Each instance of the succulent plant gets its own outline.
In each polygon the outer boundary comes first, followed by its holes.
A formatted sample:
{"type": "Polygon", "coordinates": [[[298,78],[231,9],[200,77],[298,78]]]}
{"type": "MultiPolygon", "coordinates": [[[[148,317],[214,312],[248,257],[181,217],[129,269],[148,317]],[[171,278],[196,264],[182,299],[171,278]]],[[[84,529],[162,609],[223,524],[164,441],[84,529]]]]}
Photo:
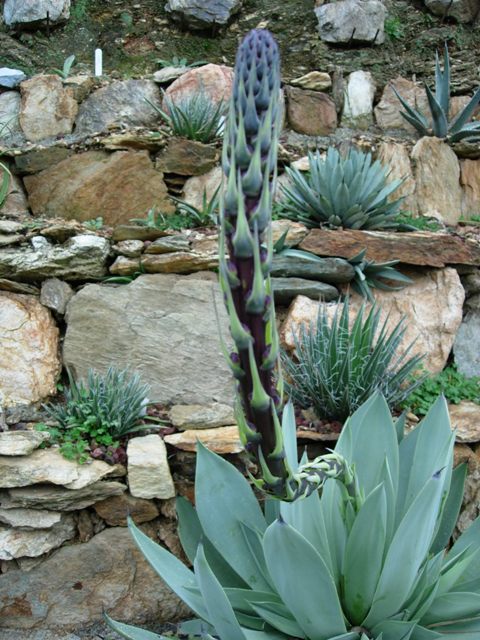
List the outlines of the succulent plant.
{"type": "Polygon", "coordinates": [[[387,291],[392,291],[399,290],[412,283],[412,279],[393,268],[401,261],[395,260],[381,263],[365,259],[366,249],[364,249],[348,261],[355,269],[355,276],[351,284],[352,288],[358,293],[371,302],[375,302],[371,289],[374,288],[387,291]],[[383,280],[399,283],[398,285],[388,284],[383,280]]]}
{"type": "Polygon", "coordinates": [[[372,156],[354,149],[350,150],[344,159],[336,149],[329,148],[325,159],[317,152],[308,154],[310,170],[304,173],[295,167],[285,169],[291,183],[282,187],[283,197],[281,201],[280,216],[303,223],[309,227],[318,227],[322,225],[358,229],[381,229],[396,228],[397,224],[395,220],[402,199],[391,201],[387,200],[401,184],[403,180],[394,180],[387,183],[388,171],[378,160],[372,163],[372,156]]]}
{"type": "Polygon", "coordinates": [[[462,141],[475,142],[480,141],[480,121],[469,122],[476,108],[480,102],[480,86],[476,91],[469,103],[449,122],[450,98],[450,64],[447,44],[445,42],[443,72],[440,66],[438,52],[436,53],[435,74],[435,93],[425,84],[431,119],[430,122],[423,113],[411,107],[405,99],[394,89],[396,95],[406,112],[400,112],[403,118],[408,122],[423,136],[433,136],[444,139],[451,143],[462,141]]]}

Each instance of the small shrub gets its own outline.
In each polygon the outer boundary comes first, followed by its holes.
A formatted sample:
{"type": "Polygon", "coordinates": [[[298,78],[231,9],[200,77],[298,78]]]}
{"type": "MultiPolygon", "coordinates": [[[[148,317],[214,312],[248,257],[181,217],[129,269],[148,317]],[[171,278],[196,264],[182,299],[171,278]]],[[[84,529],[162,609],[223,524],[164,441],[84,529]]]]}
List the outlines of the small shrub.
{"type": "Polygon", "coordinates": [[[437,231],[443,228],[442,226],[436,218],[421,216],[416,217],[407,212],[401,212],[396,216],[397,229],[400,231],[437,231]]]}
{"type": "Polygon", "coordinates": [[[401,184],[403,180],[397,180],[387,183],[388,171],[379,161],[372,162],[371,155],[352,149],[344,159],[336,149],[330,148],[324,160],[318,152],[309,154],[310,172],[303,173],[294,167],[285,169],[292,185],[282,187],[283,197],[281,204],[281,216],[300,222],[311,228],[324,225],[335,228],[340,227],[356,229],[380,229],[397,228],[395,220],[402,198],[392,202],[387,199],[401,184]]]}
{"type": "Polygon", "coordinates": [[[166,112],[155,104],[148,100],[147,101],[170,127],[174,135],[203,143],[210,143],[220,135],[223,125],[225,113],[225,106],[223,100],[216,104],[202,90],[193,95],[174,101],[164,93],[164,100],[166,107],[166,112]]]}
{"type": "Polygon", "coordinates": [[[411,392],[402,404],[402,407],[408,409],[417,415],[421,416],[426,415],[433,404],[440,394],[444,395],[448,402],[458,405],[461,401],[466,400],[480,404],[480,377],[476,377],[468,378],[457,370],[455,365],[450,365],[437,375],[426,377],[424,376],[421,383],[411,392]]]}
{"type": "MultiPolygon", "coordinates": [[[[148,401],[149,386],[141,382],[137,374],[131,374],[126,370],[119,370],[111,366],[104,375],[89,369],[86,382],[76,381],[68,369],[69,387],[64,392],[64,403],[46,405],[45,409],[57,426],[47,428],[51,435],[51,440],[61,445],[60,450],[68,458],[83,462],[88,458],[90,450],[100,447],[116,449],[125,436],[153,426],[139,421],[149,417],[145,415],[148,401]]],[[[45,430],[45,424],[40,427],[45,430]]]]}
{"type": "Polygon", "coordinates": [[[71,72],[71,70],[75,62],[75,55],[71,55],[65,59],[63,65],[62,69],[54,69],[53,72],[58,75],[63,79],[61,80],[67,80],[71,72]]]}
{"type": "Polygon", "coordinates": [[[385,33],[393,40],[401,40],[405,35],[402,21],[397,17],[390,17],[385,20],[384,27],[385,33]]]}
{"type": "Polygon", "coordinates": [[[287,390],[293,403],[305,408],[313,406],[318,417],[343,421],[376,391],[382,392],[390,407],[396,407],[420,385],[423,378],[412,379],[413,372],[417,370],[422,360],[421,356],[408,357],[412,344],[402,353],[398,352],[406,328],[402,319],[389,333],[385,321],[380,327],[380,307],[373,306],[365,318],[365,305],[362,306],[350,330],[349,327],[349,302],[347,298],[340,314],[337,310],[330,324],[325,307],[320,306],[317,321],[309,327],[303,326],[295,340],[295,360],[283,353],[283,363],[287,377],[287,390]]]}
{"type": "Polygon", "coordinates": [[[181,214],[189,221],[193,222],[192,226],[206,227],[207,226],[216,225],[218,221],[218,217],[220,200],[220,187],[219,185],[213,194],[211,199],[208,199],[206,191],[204,188],[201,208],[198,208],[178,198],[172,197],[172,199],[177,203],[177,211],[181,214]]]}

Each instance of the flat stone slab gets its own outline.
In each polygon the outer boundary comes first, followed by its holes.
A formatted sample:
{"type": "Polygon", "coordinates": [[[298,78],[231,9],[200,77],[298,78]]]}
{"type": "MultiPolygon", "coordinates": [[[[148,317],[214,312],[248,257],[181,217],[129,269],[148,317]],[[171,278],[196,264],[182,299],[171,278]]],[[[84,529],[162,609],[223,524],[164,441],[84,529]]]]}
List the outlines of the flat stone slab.
{"type": "Polygon", "coordinates": [[[339,297],[339,293],[337,289],[331,285],[323,282],[317,282],[301,278],[272,278],[272,286],[274,294],[274,298],[276,303],[284,305],[288,305],[291,301],[299,295],[302,295],[317,300],[331,301],[339,297]]]}
{"type": "Polygon", "coordinates": [[[44,442],[48,440],[50,436],[47,432],[31,431],[8,431],[0,432],[0,456],[27,456],[40,446],[44,442]]]}
{"type": "Polygon", "coordinates": [[[222,455],[240,453],[243,449],[239,436],[237,426],[226,426],[224,427],[196,430],[190,430],[170,435],[165,436],[165,442],[181,450],[192,452],[196,452],[197,441],[202,442],[209,450],[222,455]]]}
{"type": "Polygon", "coordinates": [[[320,256],[339,256],[350,260],[361,251],[366,248],[366,259],[378,262],[397,260],[405,264],[435,267],[444,267],[449,264],[480,265],[480,246],[473,241],[448,234],[428,232],[386,232],[374,231],[313,229],[301,243],[299,248],[313,253],[320,256]]]}
{"type": "Polygon", "coordinates": [[[10,560],[14,558],[32,557],[36,557],[48,552],[58,547],[67,540],[73,538],[76,532],[76,527],[74,519],[72,515],[63,515],[59,523],[54,524],[50,529],[28,530],[23,530],[0,526],[0,560],[10,560]]]}
{"type": "MultiPolygon", "coordinates": [[[[341,258],[325,258],[319,261],[313,261],[307,258],[282,256],[283,255],[274,255],[271,273],[272,277],[280,277],[284,278],[291,277],[303,278],[316,281],[336,284],[337,283],[345,283],[351,281],[355,275],[354,268],[345,260],[341,258]]],[[[302,246],[307,241],[309,236],[299,245],[302,246]]]]}
{"type": "Polygon", "coordinates": [[[0,509],[0,523],[5,524],[20,530],[41,529],[49,529],[60,522],[62,517],[60,512],[19,508],[13,508],[11,509],[0,509]]]}
{"type": "Polygon", "coordinates": [[[169,412],[169,416],[171,421],[174,426],[182,430],[193,429],[202,429],[213,428],[227,425],[231,425],[235,422],[233,408],[229,405],[218,403],[210,405],[176,405],[171,408],[169,412]]]}
{"type": "Polygon", "coordinates": [[[456,442],[465,443],[473,443],[480,442],[480,405],[470,401],[463,401],[456,405],[449,403],[449,412],[452,429],[456,429],[456,442]]]}

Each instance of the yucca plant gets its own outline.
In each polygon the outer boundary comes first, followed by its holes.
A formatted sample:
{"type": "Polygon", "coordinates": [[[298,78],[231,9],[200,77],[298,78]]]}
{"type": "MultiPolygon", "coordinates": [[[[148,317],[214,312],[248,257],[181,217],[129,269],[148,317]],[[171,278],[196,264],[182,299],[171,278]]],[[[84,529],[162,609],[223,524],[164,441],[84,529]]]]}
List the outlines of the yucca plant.
{"type": "Polygon", "coordinates": [[[399,179],[387,182],[389,172],[378,160],[373,163],[371,154],[351,149],[344,158],[336,149],[330,148],[323,159],[318,151],[308,153],[310,172],[302,172],[294,166],[285,169],[290,183],[282,187],[281,216],[302,223],[311,228],[324,225],[335,228],[340,227],[356,229],[383,229],[396,228],[397,224],[395,220],[402,198],[392,201],[388,199],[403,182],[399,179]]]}
{"type": "Polygon", "coordinates": [[[395,260],[381,263],[366,259],[366,249],[364,249],[348,261],[354,267],[355,275],[351,283],[352,288],[363,297],[373,303],[374,297],[371,291],[372,288],[388,291],[393,291],[400,290],[409,284],[412,284],[413,280],[407,276],[398,271],[394,267],[401,261],[395,260]],[[392,284],[387,284],[384,280],[397,283],[396,285],[392,284]]]}
{"type": "Polygon", "coordinates": [[[220,184],[209,199],[207,195],[206,189],[204,189],[201,207],[199,208],[181,199],[172,196],[172,200],[176,203],[178,212],[185,215],[187,219],[197,226],[205,226],[218,224],[218,216],[220,200],[220,184]]]}
{"type": "MultiPolygon", "coordinates": [[[[465,468],[452,471],[453,438],[444,401],[440,399],[418,428],[403,438],[403,420],[393,422],[384,399],[376,393],[347,421],[335,451],[309,462],[304,455],[298,463],[294,412],[291,403],[282,410],[278,347],[269,274],[272,251],[269,223],[278,130],[279,63],[277,46],[268,32],[254,30],[247,35],[239,49],[223,159],[228,187],[221,213],[221,257],[226,248],[230,257],[221,261],[220,272],[235,349],[228,358],[238,384],[237,418],[245,448],[257,464],[259,475],[251,480],[266,497],[261,507],[249,483],[233,465],[198,445],[195,509],[182,498],[177,502],[181,540],[194,572],[130,523],[132,536],[154,569],[191,609],[196,618],[180,628],[180,633],[212,640],[371,640],[475,640],[480,630],[480,519],[444,554],[461,505],[465,468]]],[[[130,640],[164,640],[162,636],[107,619],[114,629],[130,640]]]]}
{"type": "Polygon", "coordinates": [[[294,358],[283,352],[282,360],[288,381],[287,390],[292,402],[304,408],[313,407],[318,417],[344,421],[376,391],[380,391],[391,408],[395,408],[409,396],[423,381],[424,377],[413,379],[412,374],[419,368],[423,358],[419,355],[410,357],[413,343],[402,350],[401,345],[406,329],[404,318],[389,331],[388,320],[380,321],[381,308],[373,305],[368,311],[363,304],[352,322],[348,297],[341,308],[338,307],[330,319],[325,305],[320,305],[317,319],[309,325],[302,325],[294,340],[294,358]]]}
{"type": "Polygon", "coordinates": [[[171,99],[167,94],[163,94],[165,110],[161,109],[158,105],[146,99],[150,106],[156,110],[164,121],[169,125],[174,135],[205,143],[212,142],[220,135],[224,124],[225,106],[223,101],[216,103],[202,90],[192,95],[176,100],[171,99]]]}
{"type": "Polygon", "coordinates": [[[480,121],[469,122],[476,108],[480,102],[480,86],[470,101],[451,121],[449,120],[450,100],[450,64],[447,44],[445,42],[443,72],[440,66],[438,52],[436,53],[435,74],[435,94],[425,83],[425,88],[430,111],[430,120],[420,111],[410,106],[406,100],[393,88],[405,111],[400,113],[404,119],[408,122],[423,136],[433,136],[444,139],[451,143],[462,141],[475,142],[480,141],[480,121]]]}

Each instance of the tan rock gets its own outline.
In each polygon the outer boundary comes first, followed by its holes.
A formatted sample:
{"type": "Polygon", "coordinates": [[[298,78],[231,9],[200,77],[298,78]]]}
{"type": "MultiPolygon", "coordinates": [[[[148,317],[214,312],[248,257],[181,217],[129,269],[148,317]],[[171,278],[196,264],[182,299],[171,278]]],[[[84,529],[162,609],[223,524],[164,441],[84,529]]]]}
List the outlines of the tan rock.
{"type": "Polygon", "coordinates": [[[432,137],[423,137],[414,146],[411,156],[413,163],[416,186],[416,198],[420,215],[436,217],[448,224],[456,224],[460,218],[462,202],[462,191],[460,185],[460,169],[457,157],[450,147],[442,140],[432,137]]]}
{"type": "Polygon", "coordinates": [[[290,85],[306,89],[320,91],[328,90],[332,85],[332,81],[329,74],[325,72],[313,71],[290,81],[290,85]]]}
{"type": "Polygon", "coordinates": [[[69,89],[74,99],[79,103],[83,102],[88,96],[94,88],[95,84],[95,80],[93,76],[85,74],[74,74],[76,75],[71,75],[63,81],[64,86],[69,89]]]}
{"type": "Polygon", "coordinates": [[[0,488],[23,487],[40,483],[50,483],[58,485],[63,485],[71,489],[82,489],[114,473],[118,475],[116,467],[111,466],[104,462],[98,460],[82,465],[64,458],[56,448],[33,451],[29,456],[20,456],[12,457],[4,456],[0,457],[0,488]]]}
{"type": "Polygon", "coordinates": [[[18,431],[8,431],[0,432],[0,456],[23,456],[28,455],[40,446],[44,442],[48,440],[50,436],[47,432],[20,430],[18,431]]]}
{"type": "Polygon", "coordinates": [[[143,241],[139,240],[121,240],[116,244],[112,247],[115,252],[128,258],[136,258],[140,256],[143,250],[144,246],[143,241]]]}
{"type": "Polygon", "coordinates": [[[10,177],[10,183],[8,195],[2,206],[1,211],[2,216],[10,218],[22,218],[30,215],[28,207],[27,199],[21,180],[13,174],[10,177]]]}
{"type": "Polygon", "coordinates": [[[284,219],[272,221],[272,237],[274,245],[279,240],[284,233],[288,230],[285,240],[285,245],[292,247],[297,246],[308,235],[309,231],[305,226],[299,223],[284,219]]]}
{"type": "Polygon", "coordinates": [[[132,438],[129,442],[127,447],[128,469],[128,480],[130,492],[134,497],[149,499],[153,498],[164,499],[172,498],[175,494],[175,489],[169,467],[167,457],[166,447],[161,437],[154,434],[132,438]]]}
{"type": "MultiPolygon", "coordinates": [[[[408,273],[415,282],[400,291],[388,291],[372,290],[376,301],[381,307],[380,322],[384,322],[388,316],[387,327],[391,330],[405,315],[405,332],[400,347],[404,349],[415,340],[411,355],[425,354],[424,366],[431,373],[438,373],[444,368],[451,350],[456,333],[462,321],[462,309],[464,298],[464,292],[457,271],[451,268],[440,270],[431,270],[422,274],[408,273]]],[[[299,336],[300,325],[313,323],[317,318],[319,303],[300,295],[292,304],[281,330],[281,340],[284,347],[290,351],[295,350],[294,335],[299,336]]],[[[350,318],[353,322],[364,300],[355,294],[350,299],[350,318]]],[[[328,303],[326,307],[330,318],[332,318],[338,306],[344,303],[328,303]]]]}
{"type": "Polygon", "coordinates": [[[146,254],[154,254],[158,255],[180,251],[188,252],[190,249],[190,243],[187,237],[183,234],[179,234],[157,239],[150,243],[147,247],[145,251],[146,254]]]}
{"type": "Polygon", "coordinates": [[[480,160],[465,159],[460,161],[460,182],[462,189],[462,215],[467,219],[480,214],[480,160]]]}
{"type": "Polygon", "coordinates": [[[154,519],[159,516],[159,511],[156,505],[153,501],[134,497],[128,493],[121,494],[96,503],[94,506],[96,513],[111,526],[127,526],[127,517],[130,516],[137,525],[154,519]]]}
{"type": "Polygon", "coordinates": [[[325,94],[320,92],[295,88],[286,86],[287,106],[287,115],[290,125],[296,132],[314,136],[327,135],[334,132],[337,126],[337,116],[335,104],[331,98],[325,94]]]}
{"type": "Polygon", "coordinates": [[[34,142],[50,137],[71,133],[79,106],[69,90],[65,89],[59,76],[53,75],[37,75],[21,83],[20,87],[22,98],[21,110],[19,118],[21,127],[27,139],[34,142]]]}
{"type": "Polygon", "coordinates": [[[0,342],[2,346],[0,350],[0,404],[8,406],[14,404],[29,404],[38,401],[55,392],[55,384],[61,367],[58,355],[59,337],[58,329],[49,311],[35,297],[5,292],[0,292],[0,342]]]}
{"type": "Polygon", "coordinates": [[[457,523],[457,531],[461,533],[467,529],[471,524],[480,514],[480,458],[478,450],[475,452],[466,444],[455,444],[454,453],[454,466],[463,463],[468,465],[463,501],[461,511],[457,523]]]}
{"type": "Polygon", "coordinates": [[[52,511],[35,509],[24,509],[20,508],[4,509],[0,509],[0,523],[6,524],[17,529],[25,530],[36,529],[48,529],[61,521],[62,513],[52,511]]]}
{"type": "Polygon", "coordinates": [[[394,93],[393,86],[404,100],[414,108],[421,111],[425,114],[429,113],[427,100],[425,90],[415,83],[400,76],[388,83],[385,87],[380,101],[374,110],[375,116],[378,126],[385,130],[394,129],[402,129],[413,133],[417,131],[400,115],[400,111],[404,110],[399,100],[394,93]]]}
{"type": "Polygon", "coordinates": [[[214,255],[203,255],[192,252],[187,253],[179,251],[179,252],[157,255],[145,255],[142,259],[142,264],[146,273],[160,273],[167,274],[171,273],[182,274],[186,274],[218,267],[218,256],[214,255]]]}
{"type": "Polygon", "coordinates": [[[213,145],[209,145],[183,138],[178,138],[174,137],[169,140],[167,147],[157,157],[155,166],[160,171],[166,173],[172,173],[189,176],[195,176],[203,174],[211,170],[218,160],[220,153],[218,149],[213,145]]]}
{"type": "Polygon", "coordinates": [[[222,183],[223,177],[223,172],[222,167],[218,166],[203,174],[189,178],[184,184],[183,198],[187,203],[193,205],[198,209],[202,209],[204,194],[209,202],[212,199],[215,193],[222,183]]]}
{"type": "MultiPolygon", "coordinates": [[[[215,103],[217,104],[223,100],[226,104],[231,95],[233,83],[233,69],[224,65],[208,64],[197,68],[195,68],[183,74],[168,87],[165,93],[166,97],[175,103],[178,104],[201,91],[215,103]]],[[[162,107],[164,110],[167,108],[164,100],[162,107]]]]}
{"type": "Polygon", "coordinates": [[[473,402],[467,401],[463,401],[458,404],[449,404],[449,411],[452,429],[456,429],[456,441],[462,443],[471,443],[480,442],[480,406],[473,402]]]}
{"type": "Polygon", "coordinates": [[[221,455],[238,453],[243,450],[240,440],[237,426],[226,426],[209,429],[191,430],[165,436],[165,442],[181,450],[192,452],[196,452],[197,441],[199,441],[212,451],[221,455]]]}
{"type": "Polygon", "coordinates": [[[32,149],[21,150],[24,151],[15,157],[15,166],[19,173],[24,174],[28,174],[37,173],[51,167],[56,164],[69,157],[73,154],[73,150],[63,146],[36,146],[32,149]]]}
{"type": "Polygon", "coordinates": [[[85,221],[101,215],[107,225],[126,223],[132,218],[139,217],[155,206],[164,213],[174,212],[174,206],[169,198],[162,174],[155,170],[147,152],[121,151],[110,154],[100,151],[90,151],[69,157],[54,166],[33,176],[26,176],[24,180],[28,193],[30,206],[35,214],[85,221]]]}
{"type": "Polygon", "coordinates": [[[5,91],[0,94],[0,140],[8,139],[10,136],[21,133],[21,130],[19,122],[19,116],[21,105],[21,98],[19,92],[12,89],[12,91],[5,91]]]}
{"type": "Polygon", "coordinates": [[[400,210],[410,212],[413,216],[417,216],[417,204],[415,196],[415,183],[408,149],[405,144],[394,142],[381,142],[378,148],[378,158],[382,164],[388,168],[389,172],[387,180],[388,183],[398,179],[403,179],[403,182],[391,196],[389,196],[389,201],[394,201],[401,197],[405,198],[400,206],[400,210]]]}
{"type": "Polygon", "coordinates": [[[58,547],[64,542],[74,537],[76,529],[74,520],[72,515],[63,515],[60,521],[47,529],[38,529],[24,530],[13,528],[9,528],[0,526],[0,559],[5,560],[22,557],[36,557],[48,552],[58,547]]]}
{"type": "Polygon", "coordinates": [[[174,405],[169,412],[169,416],[172,423],[177,428],[185,430],[190,429],[200,429],[213,428],[227,425],[231,425],[235,422],[233,409],[231,406],[219,403],[209,405],[174,405]]]}
{"type": "Polygon", "coordinates": [[[358,254],[361,250],[366,249],[366,258],[377,262],[397,260],[405,264],[422,266],[441,267],[451,264],[480,265],[480,249],[477,243],[454,235],[444,233],[422,232],[401,233],[354,230],[337,230],[313,229],[301,243],[299,248],[321,256],[338,256],[349,259],[358,254]]]}
{"type": "Polygon", "coordinates": [[[45,509],[57,511],[71,511],[84,509],[99,501],[115,495],[119,495],[126,490],[126,486],[122,483],[111,481],[100,481],[81,489],[73,491],[67,488],[45,485],[12,488],[7,491],[0,491],[0,505],[6,509],[18,508],[35,509],[45,509]]]}

